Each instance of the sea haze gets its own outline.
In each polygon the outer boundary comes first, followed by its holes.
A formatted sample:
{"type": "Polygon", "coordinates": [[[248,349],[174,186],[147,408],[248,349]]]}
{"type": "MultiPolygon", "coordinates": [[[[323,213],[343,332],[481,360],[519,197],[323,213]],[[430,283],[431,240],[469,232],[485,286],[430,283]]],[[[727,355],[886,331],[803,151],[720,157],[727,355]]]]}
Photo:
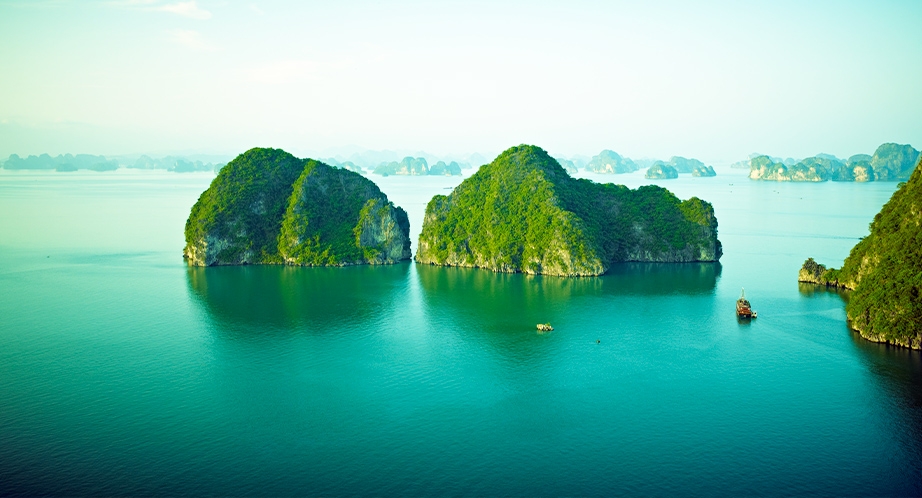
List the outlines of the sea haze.
{"type": "MultiPolygon", "coordinates": [[[[922,493],[922,365],[919,353],[866,342],[847,328],[843,295],[796,283],[797,271],[807,256],[838,267],[897,184],[749,182],[744,171],[724,169],[716,177],[650,181],[642,173],[580,176],[635,186],[656,182],[684,198],[695,195],[714,203],[725,255],[719,264],[623,264],[602,277],[570,279],[404,264],[382,267],[310,268],[271,266],[188,268],[181,257],[184,223],[193,204],[214,175],[135,171],[57,173],[0,171],[0,495],[155,495],[611,495],[916,495],[922,493]],[[737,322],[733,304],[743,286],[759,317],[751,322],[737,322]],[[542,334],[534,329],[536,323],[551,322],[555,331],[542,334]]],[[[371,177],[391,199],[409,212],[414,250],[426,204],[433,195],[448,193],[461,177],[371,177]]]]}

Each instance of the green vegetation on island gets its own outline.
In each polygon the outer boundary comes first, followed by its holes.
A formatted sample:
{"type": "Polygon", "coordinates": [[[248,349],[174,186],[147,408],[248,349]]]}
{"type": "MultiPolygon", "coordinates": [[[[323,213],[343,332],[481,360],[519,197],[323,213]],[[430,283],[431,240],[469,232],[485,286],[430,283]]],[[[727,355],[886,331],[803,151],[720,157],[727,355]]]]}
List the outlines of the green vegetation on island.
{"type": "Polygon", "coordinates": [[[878,147],[873,156],[862,154],[855,155],[845,161],[828,154],[820,154],[802,160],[793,164],[786,159],[783,163],[777,158],[763,155],[754,157],[749,161],[750,179],[757,180],[806,182],[841,181],[867,182],[874,181],[904,181],[908,179],[919,157],[919,152],[909,145],[886,143],[878,147]]]}
{"type": "Polygon", "coordinates": [[[604,274],[614,262],[676,262],[717,261],[721,255],[721,245],[717,238],[717,222],[711,204],[694,197],[683,202],[666,189],[651,185],[632,190],[622,185],[599,184],[586,179],[574,179],[540,147],[521,145],[507,150],[462,183],[448,196],[437,195],[428,203],[416,258],[417,262],[440,265],[484,268],[499,272],[519,272],[565,276],[589,276],[604,274]]]}
{"type": "Polygon", "coordinates": [[[186,246],[183,254],[191,265],[282,264],[322,266],[339,266],[355,264],[387,264],[410,258],[409,222],[404,210],[393,205],[374,183],[356,173],[309,159],[299,159],[279,149],[254,148],[242,154],[224,167],[192,208],[185,230],[186,246]]]}
{"type": "Polygon", "coordinates": [[[922,160],[920,160],[908,181],[900,185],[869,226],[870,233],[853,248],[841,269],[827,268],[810,258],[805,262],[798,275],[798,281],[852,290],[846,305],[846,313],[851,326],[867,339],[922,350],[922,227],[922,160]]]}
{"type": "Polygon", "coordinates": [[[657,161],[647,170],[644,177],[647,179],[673,179],[678,178],[679,174],[676,168],[661,161],[657,161]]]}

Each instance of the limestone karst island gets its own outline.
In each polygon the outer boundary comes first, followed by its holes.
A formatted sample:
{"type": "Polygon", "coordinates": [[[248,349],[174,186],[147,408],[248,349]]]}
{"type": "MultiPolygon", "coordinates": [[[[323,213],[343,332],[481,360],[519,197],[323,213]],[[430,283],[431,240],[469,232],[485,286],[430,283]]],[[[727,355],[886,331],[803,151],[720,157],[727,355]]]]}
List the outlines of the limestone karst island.
{"type": "Polygon", "coordinates": [[[695,197],[682,201],[666,189],[651,185],[632,190],[622,185],[598,184],[586,179],[574,179],[539,146],[521,145],[507,150],[461,183],[449,196],[437,195],[428,203],[416,256],[416,262],[439,265],[483,268],[499,272],[518,272],[564,276],[591,276],[604,274],[614,262],[688,262],[717,261],[721,255],[721,244],[717,238],[717,221],[711,204],[695,197]]]}
{"type": "Polygon", "coordinates": [[[186,224],[184,256],[191,265],[286,264],[292,265],[333,266],[394,263],[411,258],[408,217],[404,210],[393,205],[374,183],[355,172],[333,167],[311,159],[299,159],[279,149],[254,148],[242,154],[224,167],[195,204],[186,224]]]}
{"type": "Polygon", "coordinates": [[[870,234],[853,248],[841,269],[828,268],[809,257],[799,272],[798,281],[851,290],[846,306],[846,313],[851,327],[867,339],[922,350],[922,228],[922,160],[919,160],[908,181],[901,184],[870,225],[870,234]]]}

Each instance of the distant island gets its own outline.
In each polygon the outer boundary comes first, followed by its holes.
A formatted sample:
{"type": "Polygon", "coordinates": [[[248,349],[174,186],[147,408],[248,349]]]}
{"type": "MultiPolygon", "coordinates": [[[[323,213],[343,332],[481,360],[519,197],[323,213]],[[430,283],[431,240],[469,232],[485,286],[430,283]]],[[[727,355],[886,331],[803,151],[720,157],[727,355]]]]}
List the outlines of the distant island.
{"type": "Polygon", "coordinates": [[[592,158],[586,166],[584,170],[596,173],[607,174],[629,173],[639,170],[638,165],[634,163],[631,159],[624,157],[613,151],[609,150],[604,150],[592,158]]]}
{"type": "Polygon", "coordinates": [[[578,172],[578,167],[575,161],[570,160],[563,158],[558,157],[554,159],[561,165],[559,166],[563,167],[570,175],[574,174],[578,172]]]}
{"type": "Polygon", "coordinates": [[[564,276],[593,276],[605,273],[614,262],[678,262],[717,261],[723,253],[717,235],[717,221],[711,204],[694,197],[683,202],[666,189],[650,185],[633,190],[621,185],[599,184],[586,179],[574,179],[540,147],[521,145],[507,150],[462,183],[448,196],[436,195],[427,206],[415,261],[427,264],[483,268],[498,272],[518,272],[564,276]]]}
{"type": "Polygon", "coordinates": [[[717,175],[713,167],[709,165],[702,167],[695,167],[691,173],[692,177],[713,177],[717,175]]]}
{"type": "Polygon", "coordinates": [[[62,172],[70,172],[79,170],[108,171],[118,169],[119,165],[118,161],[109,160],[104,156],[98,156],[86,154],[66,154],[53,157],[48,154],[42,154],[38,156],[32,155],[22,158],[16,154],[11,154],[3,164],[3,169],[14,170],[52,170],[62,172]]]}
{"type": "Polygon", "coordinates": [[[919,152],[911,146],[892,143],[885,143],[878,147],[873,155],[857,154],[844,161],[829,154],[819,154],[792,164],[793,160],[780,161],[776,158],[764,155],[753,157],[749,163],[749,178],[755,180],[805,182],[846,181],[862,182],[879,181],[904,181],[908,179],[919,157],[919,152]]]}
{"type": "Polygon", "coordinates": [[[644,177],[647,179],[673,179],[678,178],[679,174],[676,168],[661,161],[657,161],[647,170],[644,177]]]}
{"type": "Polygon", "coordinates": [[[396,175],[420,176],[425,175],[454,176],[462,176],[460,163],[453,161],[447,164],[443,161],[439,161],[430,168],[425,158],[420,157],[416,158],[407,156],[399,162],[393,161],[381,164],[374,169],[372,173],[383,176],[396,175]]]}
{"type": "Polygon", "coordinates": [[[254,148],[240,155],[222,169],[193,207],[186,223],[184,256],[190,265],[200,266],[254,264],[279,264],[321,266],[339,266],[359,264],[388,264],[410,259],[409,222],[405,210],[392,204],[374,183],[357,173],[309,159],[299,159],[280,149],[254,148]]]}
{"type": "Polygon", "coordinates": [[[851,326],[867,339],[922,350],[922,228],[922,161],[920,159],[908,181],[901,184],[870,225],[870,234],[853,248],[841,269],[828,268],[811,258],[807,259],[798,274],[798,281],[852,290],[846,305],[846,313],[851,326]]]}
{"type": "MultiPolygon", "coordinates": [[[[623,156],[611,150],[603,150],[586,164],[584,169],[590,172],[602,174],[616,174],[629,173],[645,169],[645,179],[669,179],[678,178],[679,174],[689,173],[693,176],[697,177],[716,176],[714,169],[697,159],[674,156],[668,161],[652,159],[643,159],[633,160],[623,156]]],[[[559,158],[558,161],[567,171],[572,173],[576,171],[577,167],[573,161],[562,162],[559,158]]]]}
{"type": "Polygon", "coordinates": [[[7,160],[3,162],[2,167],[9,170],[51,170],[61,172],[72,172],[80,170],[105,171],[113,171],[120,168],[156,170],[164,170],[182,173],[186,172],[207,171],[217,172],[226,163],[214,163],[188,159],[183,157],[167,156],[156,159],[146,155],[134,158],[122,157],[118,159],[107,158],[101,155],[81,154],[62,154],[53,157],[48,154],[32,155],[23,158],[16,154],[11,154],[7,160]]]}
{"type": "Polygon", "coordinates": [[[349,160],[343,161],[339,161],[334,158],[324,158],[319,160],[331,166],[332,166],[351,171],[358,173],[364,173],[365,169],[360,166],[349,160]]]}

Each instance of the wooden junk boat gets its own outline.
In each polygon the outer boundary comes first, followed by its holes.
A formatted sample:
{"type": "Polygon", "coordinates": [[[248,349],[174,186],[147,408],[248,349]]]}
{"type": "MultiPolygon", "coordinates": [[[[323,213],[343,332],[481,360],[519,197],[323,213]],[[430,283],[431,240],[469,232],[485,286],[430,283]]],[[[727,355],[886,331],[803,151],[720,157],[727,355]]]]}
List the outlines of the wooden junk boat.
{"type": "Polygon", "coordinates": [[[740,298],[736,301],[736,311],[739,318],[757,318],[757,312],[753,311],[751,308],[750,302],[745,298],[745,293],[743,288],[740,298]]]}

